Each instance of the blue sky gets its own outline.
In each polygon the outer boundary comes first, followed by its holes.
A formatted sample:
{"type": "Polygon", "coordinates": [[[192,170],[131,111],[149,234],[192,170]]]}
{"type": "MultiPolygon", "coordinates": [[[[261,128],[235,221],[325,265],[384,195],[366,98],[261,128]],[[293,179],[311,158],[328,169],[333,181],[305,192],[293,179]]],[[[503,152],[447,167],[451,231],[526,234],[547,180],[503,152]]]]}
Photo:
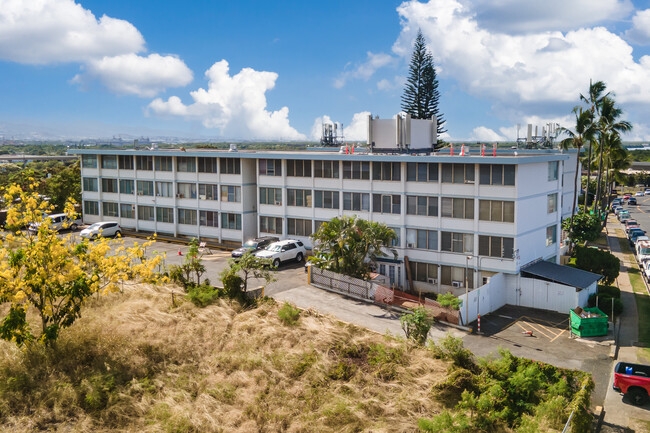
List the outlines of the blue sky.
{"type": "Polygon", "coordinates": [[[650,141],[650,56],[650,3],[637,0],[548,0],[538,6],[517,0],[333,1],[324,6],[304,1],[139,1],[0,0],[0,134],[7,136],[32,134],[56,137],[110,136],[119,134],[240,139],[293,140],[315,138],[322,120],[343,122],[347,139],[363,139],[366,112],[388,118],[400,111],[400,98],[408,65],[411,43],[418,28],[422,29],[439,69],[441,109],[446,116],[450,140],[514,140],[517,124],[556,122],[570,127],[572,107],[578,103],[578,94],[586,91],[590,78],[605,80],[636,129],[626,138],[650,141]]]}

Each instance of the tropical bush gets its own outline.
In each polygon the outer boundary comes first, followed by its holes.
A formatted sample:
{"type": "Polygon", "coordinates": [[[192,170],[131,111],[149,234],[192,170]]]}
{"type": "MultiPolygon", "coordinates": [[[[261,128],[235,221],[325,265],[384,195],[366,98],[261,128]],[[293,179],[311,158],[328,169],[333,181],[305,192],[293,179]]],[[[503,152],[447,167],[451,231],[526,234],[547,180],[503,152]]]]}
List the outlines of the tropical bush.
{"type": "Polygon", "coordinates": [[[605,285],[610,285],[615,281],[619,274],[620,270],[620,260],[615,256],[607,251],[601,250],[595,248],[581,247],[577,247],[575,252],[576,256],[576,266],[577,268],[592,272],[603,276],[602,283],[605,285]]]}

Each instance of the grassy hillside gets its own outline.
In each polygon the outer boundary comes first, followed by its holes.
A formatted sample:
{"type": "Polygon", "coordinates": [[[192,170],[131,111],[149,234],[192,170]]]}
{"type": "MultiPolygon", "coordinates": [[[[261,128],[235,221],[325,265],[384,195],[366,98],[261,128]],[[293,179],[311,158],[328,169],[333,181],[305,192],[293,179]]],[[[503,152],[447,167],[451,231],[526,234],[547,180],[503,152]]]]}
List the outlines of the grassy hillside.
{"type": "Polygon", "coordinates": [[[163,290],[140,288],[92,300],[81,320],[63,334],[55,350],[33,349],[23,352],[8,343],[0,343],[0,430],[23,431],[58,429],[65,431],[227,432],[276,431],[414,431],[418,418],[439,412],[439,405],[430,398],[431,386],[445,378],[446,363],[434,359],[424,350],[406,350],[404,344],[319,315],[303,313],[295,327],[282,324],[277,313],[278,306],[268,303],[248,311],[226,301],[200,310],[188,301],[172,309],[170,294],[163,290]]]}
{"type": "Polygon", "coordinates": [[[583,374],[570,372],[505,354],[501,360],[475,362],[471,354],[450,338],[451,345],[419,349],[400,339],[382,336],[306,310],[294,324],[287,308],[268,301],[248,310],[227,299],[203,309],[182,301],[173,306],[170,289],[135,286],[122,293],[93,298],[85,310],[84,317],[64,332],[53,350],[37,346],[21,351],[8,342],[0,343],[0,431],[24,432],[39,431],[102,432],[110,431],[167,432],[415,432],[419,426],[427,431],[445,432],[494,431],[560,431],[572,406],[584,404],[587,400],[573,401],[583,374]]]}

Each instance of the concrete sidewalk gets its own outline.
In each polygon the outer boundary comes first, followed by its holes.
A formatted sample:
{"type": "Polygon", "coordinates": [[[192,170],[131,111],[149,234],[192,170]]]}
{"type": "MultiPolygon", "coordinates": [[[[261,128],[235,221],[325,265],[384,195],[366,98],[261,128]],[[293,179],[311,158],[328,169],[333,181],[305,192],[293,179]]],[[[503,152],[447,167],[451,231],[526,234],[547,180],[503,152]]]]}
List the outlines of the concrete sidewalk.
{"type": "MultiPolygon", "coordinates": [[[[390,311],[389,307],[384,308],[374,304],[350,298],[308,285],[298,287],[270,295],[279,302],[285,301],[290,302],[303,309],[311,308],[323,314],[329,314],[342,321],[360,326],[382,334],[387,334],[404,337],[404,333],[400,324],[400,313],[390,311]]],[[[430,338],[437,340],[448,333],[461,338],[467,334],[455,328],[442,325],[436,323],[429,333],[430,338]]]]}
{"type": "MultiPolygon", "coordinates": [[[[616,235],[616,229],[622,230],[620,224],[617,219],[610,216],[608,222],[608,243],[612,252],[621,262],[621,270],[616,282],[621,292],[621,299],[624,309],[619,322],[620,331],[619,338],[619,351],[617,361],[625,362],[638,363],[637,348],[633,345],[638,339],[638,317],[634,291],[627,272],[629,268],[636,267],[636,262],[631,262],[622,251],[620,242],[628,242],[626,238],[621,238],[616,235]]],[[[604,405],[606,413],[605,418],[606,423],[628,428],[631,419],[650,420],[650,412],[647,406],[642,408],[634,406],[628,403],[624,403],[621,395],[613,390],[614,374],[612,369],[604,405]]]]}

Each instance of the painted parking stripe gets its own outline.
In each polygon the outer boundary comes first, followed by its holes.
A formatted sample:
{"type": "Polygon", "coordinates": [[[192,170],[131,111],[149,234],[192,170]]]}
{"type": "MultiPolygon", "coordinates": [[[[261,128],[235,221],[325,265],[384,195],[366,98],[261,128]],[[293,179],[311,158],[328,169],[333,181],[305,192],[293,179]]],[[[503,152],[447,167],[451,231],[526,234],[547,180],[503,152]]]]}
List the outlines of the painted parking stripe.
{"type": "Polygon", "coordinates": [[[551,342],[555,341],[558,338],[567,330],[565,329],[563,329],[557,336],[552,339],[551,338],[551,342]]]}

